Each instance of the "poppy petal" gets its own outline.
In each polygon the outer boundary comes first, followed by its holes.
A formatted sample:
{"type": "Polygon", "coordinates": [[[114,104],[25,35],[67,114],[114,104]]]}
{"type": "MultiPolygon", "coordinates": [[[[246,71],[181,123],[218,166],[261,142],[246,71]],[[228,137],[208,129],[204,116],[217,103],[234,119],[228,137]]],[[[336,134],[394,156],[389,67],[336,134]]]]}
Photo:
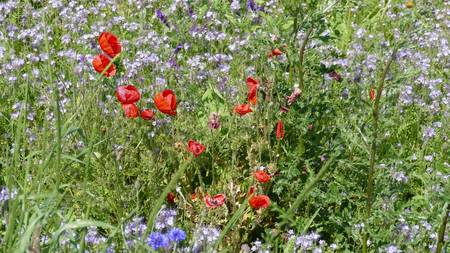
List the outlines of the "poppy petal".
{"type": "MultiPolygon", "coordinates": [[[[102,73],[108,65],[110,62],[110,60],[104,55],[103,54],[95,56],[92,62],[94,68],[98,73],[102,73]]],[[[103,75],[106,77],[110,77],[115,75],[116,71],[116,66],[113,64],[111,64],[109,68],[105,71],[103,75]]]]}
{"type": "Polygon", "coordinates": [[[112,58],[113,58],[121,52],[122,48],[117,36],[109,32],[102,32],[98,39],[99,44],[101,48],[106,54],[112,58]]]}
{"type": "Polygon", "coordinates": [[[116,92],[116,96],[120,102],[124,104],[128,104],[135,103],[139,101],[141,96],[139,91],[135,86],[131,85],[127,85],[125,86],[121,86],[117,87],[116,92]]]}

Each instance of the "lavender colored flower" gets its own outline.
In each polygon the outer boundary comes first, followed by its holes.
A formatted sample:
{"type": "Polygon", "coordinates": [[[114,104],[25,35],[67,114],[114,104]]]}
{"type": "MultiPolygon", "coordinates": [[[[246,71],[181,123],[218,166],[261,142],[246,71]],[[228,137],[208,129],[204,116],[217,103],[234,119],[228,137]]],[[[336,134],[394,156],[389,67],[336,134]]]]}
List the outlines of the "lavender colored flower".
{"type": "Polygon", "coordinates": [[[91,227],[88,229],[88,233],[85,236],[85,242],[89,244],[97,245],[106,241],[106,238],[99,234],[96,227],[91,227]]]}
{"type": "Polygon", "coordinates": [[[167,17],[162,13],[163,12],[159,9],[156,10],[156,15],[161,22],[165,24],[169,29],[170,27],[170,26],[168,22],[167,17]]]}
{"type": "Polygon", "coordinates": [[[17,190],[10,191],[7,187],[2,187],[2,189],[0,191],[0,202],[6,201],[10,199],[14,199],[17,194],[17,190]]]}
{"type": "Polygon", "coordinates": [[[178,242],[182,241],[186,239],[186,235],[185,231],[182,230],[178,228],[172,228],[168,233],[168,237],[170,241],[174,242],[178,242]]]}
{"type": "Polygon", "coordinates": [[[167,208],[164,207],[159,213],[157,218],[156,219],[155,224],[155,228],[159,230],[170,228],[174,226],[177,213],[175,209],[171,209],[167,208]]]}
{"type": "Polygon", "coordinates": [[[153,248],[155,250],[159,249],[160,248],[168,248],[170,244],[169,238],[165,235],[158,232],[154,232],[150,234],[147,240],[147,244],[153,248]]]}
{"type": "Polygon", "coordinates": [[[239,0],[233,0],[230,5],[231,10],[235,12],[239,11],[240,9],[240,4],[239,0]]]}

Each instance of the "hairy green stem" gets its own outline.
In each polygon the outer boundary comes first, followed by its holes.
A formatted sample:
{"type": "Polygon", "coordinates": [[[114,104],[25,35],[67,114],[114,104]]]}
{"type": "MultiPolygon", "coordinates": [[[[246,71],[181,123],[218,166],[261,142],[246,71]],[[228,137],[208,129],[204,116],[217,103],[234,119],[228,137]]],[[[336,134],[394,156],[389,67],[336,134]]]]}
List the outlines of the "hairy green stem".
{"type": "Polygon", "coordinates": [[[158,198],[153,205],[153,207],[148,220],[147,229],[144,234],[144,237],[148,236],[148,235],[151,231],[153,228],[154,221],[169,192],[175,188],[177,183],[179,179],[183,176],[186,169],[190,163],[190,158],[189,160],[182,164],[176,172],[172,177],[170,181],[166,186],[158,198]]]}
{"type": "Polygon", "coordinates": [[[218,240],[216,241],[214,249],[215,248],[217,248],[221,243],[226,235],[229,231],[235,224],[243,215],[248,205],[248,198],[245,198],[244,202],[241,204],[239,208],[234,214],[228,222],[222,231],[220,235],[218,240]]]}
{"type": "MultiPolygon", "coordinates": [[[[56,159],[55,168],[57,173],[59,174],[60,172],[61,159],[62,147],[61,148],[62,141],[61,116],[59,100],[59,93],[58,84],[54,83],[51,62],[52,59],[49,44],[47,30],[45,29],[45,35],[44,39],[45,43],[45,47],[48,58],[47,63],[48,78],[50,85],[53,85],[53,91],[54,107],[56,119],[56,159]]],[[[59,187],[60,178],[57,174],[56,178],[56,182],[57,182],[56,186],[59,187]]],[[[42,21],[44,25],[46,16],[46,15],[42,15],[42,21]]]]}
{"type": "Polygon", "coordinates": [[[438,253],[442,252],[443,247],[444,243],[444,237],[450,211],[450,206],[448,202],[446,202],[444,206],[442,215],[442,219],[438,233],[438,239],[437,243],[436,252],[438,253]]]}
{"type": "Polygon", "coordinates": [[[302,91],[304,88],[304,63],[304,56],[307,43],[314,28],[312,25],[307,31],[304,39],[301,46],[299,56],[299,63],[300,61],[299,68],[299,82],[300,82],[299,86],[302,91]]]}
{"type": "MultiPolygon", "coordinates": [[[[372,142],[370,152],[370,161],[367,184],[366,193],[367,197],[366,202],[366,223],[368,223],[368,219],[370,218],[371,214],[373,199],[374,179],[377,148],[378,134],[379,112],[380,102],[385,83],[385,80],[391,64],[395,57],[397,51],[397,47],[391,55],[382,73],[377,89],[376,98],[375,96],[374,106],[372,114],[373,120],[373,125],[372,142]]],[[[363,253],[367,253],[367,247],[368,233],[364,232],[363,236],[362,251],[363,253]]],[[[365,225],[368,226],[368,224],[365,225]]]]}
{"type": "Polygon", "coordinates": [[[293,216],[300,205],[314,188],[314,187],[325,175],[329,170],[334,161],[337,156],[336,154],[331,157],[328,160],[322,167],[313,179],[304,187],[302,191],[297,197],[294,203],[289,210],[288,213],[291,216],[293,216]]]}

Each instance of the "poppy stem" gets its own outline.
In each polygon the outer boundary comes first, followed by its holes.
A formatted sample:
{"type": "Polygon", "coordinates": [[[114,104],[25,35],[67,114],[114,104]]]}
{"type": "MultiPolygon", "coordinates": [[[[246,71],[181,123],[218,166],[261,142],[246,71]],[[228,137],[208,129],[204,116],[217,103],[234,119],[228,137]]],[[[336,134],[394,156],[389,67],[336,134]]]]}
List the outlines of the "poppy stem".
{"type": "Polygon", "coordinates": [[[307,31],[304,39],[301,46],[299,56],[299,62],[300,60],[299,69],[299,87],[302,91],[304,88],[304,57],[306,46],[307,44],[311,34],[314,29],[314,28],[312,25],[307,31]]]}
{"type": "Polygon", "coordinates": [[[335,154],[329,158],[316,175],[310,182],[306,184],[302,191],[297,197],[295,201],[291,207],[288,212],[288,218],[290,218],[293,216],[300,205],[314,188],[314,187],[325,175],[329,170],[335,159],[338,155],[339,154],[335,154]]]}
{"type": "MultiPolygon", "coordinates": [[[[371,216],[371,212],[373,199],[374,179],[375,171],[375,165],[377,149],[379,118],[379,110],[380,102],[385,83],[385,80],[391,64],[395,57],[398,48],[395,48],[390,57],[382,73],[379,84],[377,88],[377,93],[375,98],[373,111],[372,115],[373,119],[373,126],[372,141],[370,153],[370,161],[367,185],[366,192],[367,197],[366,208],[366,227],[368,227],[368,220],[371,216]]],[[[367,252],[367,247],[368,233],[364,231],[363,237],[362,248],[362,252],[365,253],[367,252]]]]}
{"type": "Polygon", "coordinates": [[[450,206],[448,202],[447,201],[444,205],[440,227],[438,233],[438,239],[436,249],[435,253],[436,252],[442,252],[442,250],[444,242],[444,237],[450,211],[450,206]]]}
{"type": "MultiPolygon", "coordinates": [[[[48,56],[47,63],[48,79],[51,85],[54,85],[53,89],[54,107],[56,119],[56,161],[55,165],[56,173],[59,174],[61,165],[62,141],[62,133],[61,116],[59,98],[59,91],[58,84],[54,83],[53,76],[53,69],[51,65],[52,60],[50,50],[48,38],[47,29],[43,29],[45,30],[45,36],[44,40],[45,44],[45,48],[48,56]]],[[[60,181],[60,177],[58,174],[56,177],[56,187],[59,188],[60,181]]],[[[45,15],[42,15],[42,21],[45,25],[45,15]]]]}
{"type": "Polygon", "coordinates": [[[214,249],[218,247],[220,245],[224,238],[232,227],[234,227],[235,223],[239,220],[240,220],[242,216],[243,216],[248,205],[248,198],[246,197],[244,201],[240,206],[239,208],[234,214],[228,222],[220,234],[219,238],[216,242],[214,246],[214,249]]]}
{"type": "Polygon", "coordinates": [[[148,220],[147,228],[144,234],[144,238],[146,238],[150,233],[153,228],[154,221],[169,192],[173,190],[175,187],[178,181],[184,173],[190,163],[191,159],[189,157],[189,160],[182,164],[172,177],[170,181],[166,186],[161,194],[154,204],[148,220]]]}

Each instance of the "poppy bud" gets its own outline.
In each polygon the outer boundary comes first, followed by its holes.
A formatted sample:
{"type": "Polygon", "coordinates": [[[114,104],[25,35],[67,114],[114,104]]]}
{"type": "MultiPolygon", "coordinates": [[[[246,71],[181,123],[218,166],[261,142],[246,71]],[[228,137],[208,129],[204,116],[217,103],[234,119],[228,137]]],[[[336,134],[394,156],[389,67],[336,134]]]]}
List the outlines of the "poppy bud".
{"type": "Polygon", "coordinates": [[[209,118],[208,125],[210,129],[218,129],[220,127],[219,114],[214,112],[209,116],[209,118]]]}
{"type": "Polygon", "coordinates": [[[370,95],[369,93],[370,97],[370,99],[373,103],[374,102],[376,97],[375,90],[376,89],[372,88],[370,90],[370,95]]]}
{"type": "Polygon", "coordinates": [[[297,99],[301,94],[302,92],[298,86],[294,86],[294,88],[290,96],[287,97],[287,101],[288,105],[292,105],[297,99]]]}
{"type": "Polygon", "coordinates": [[[169,192],[167,196],[167,200],[169,204],[174,204],[175,202],[175,196],[173,192],[169,192]]]}
{"type": "Polygon", "coordinates": [[[276,133],[276,138],[278,141],[284,138],[285,133],[283,123],[280,119],[277,124],[276,133]]]}
{"type": "Polygon", "coordinates": [[[342,80],[342,77],[335,71],[333,71],[328,74],[330,78],[331,78],[339,82],[343,81],[342,80]]]}

